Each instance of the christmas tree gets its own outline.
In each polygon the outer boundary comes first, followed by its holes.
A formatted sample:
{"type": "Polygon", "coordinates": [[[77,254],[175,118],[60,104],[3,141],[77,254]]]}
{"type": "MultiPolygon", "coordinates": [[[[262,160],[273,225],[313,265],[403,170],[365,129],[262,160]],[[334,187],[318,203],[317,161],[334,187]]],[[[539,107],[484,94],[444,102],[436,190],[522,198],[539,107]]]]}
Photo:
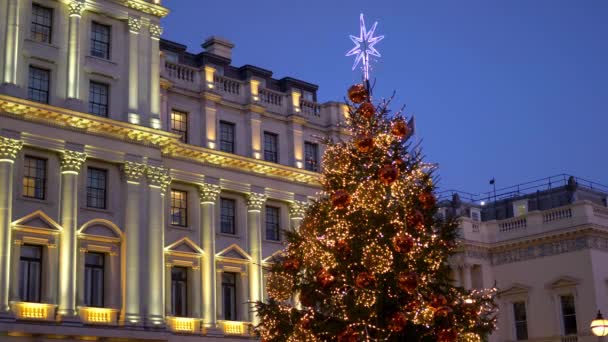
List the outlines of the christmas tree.
{"type": "Polygon", "coordinates": [[[495,328],[494,290],[470,291],[452,285],[447,258],[457,249],[457,222],[452,218],[438,218],[434,186],[434,168],[423,161],[419,151],[410,141],[411,129],[404,114],[389,112],[390,99],[373,104],[368,82],[350,87],[348,93],[350,110],[344,126],[350,131],[351,139],[344,141],[329,141],[323,158],[322,193],[309,207],[298,231],[286,233],[288,245],[269,271],[267,289],[270,300],[256,305],[261,322],[257,328],[264,341],[479,341],[495,328]]]}

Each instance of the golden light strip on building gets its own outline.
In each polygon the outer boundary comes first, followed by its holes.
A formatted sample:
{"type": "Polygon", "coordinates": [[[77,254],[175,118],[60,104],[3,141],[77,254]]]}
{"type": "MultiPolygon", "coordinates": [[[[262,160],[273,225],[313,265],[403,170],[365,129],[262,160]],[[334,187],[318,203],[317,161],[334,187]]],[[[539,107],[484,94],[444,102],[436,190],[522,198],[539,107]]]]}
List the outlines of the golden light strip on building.
{"type": "Polygon", "coordinates": [[[80,315],[83,323],[88,324],[95,324],[112,325],[116,324],[118,309],[102,308],[97,308],[87,307],[85,308],[80,308],[80,315]]]}
{"type": "Polygon", "coordinates": [[[167,322],[172,332],[191,333],[197,333],[201,330],[199,329],[200,323],[200,319],[184,317],[167,317],[167,322]]]}
{"type": "Polygon", "coordinates": [[[17,319],[32,320],[49,320],[49,321],[54,319],[54,313],[56,305],[52,304],[36,303],[22,302],[13,304],[14,308],[15,315],[17,319]]]}
{"type": "Polygon", "coordinates": [[[228,335],[245,335],[247,331],[248,325],[249,324],[245,322],[233,321],[221,321],[221,325],[224,333],[228,335]]]}

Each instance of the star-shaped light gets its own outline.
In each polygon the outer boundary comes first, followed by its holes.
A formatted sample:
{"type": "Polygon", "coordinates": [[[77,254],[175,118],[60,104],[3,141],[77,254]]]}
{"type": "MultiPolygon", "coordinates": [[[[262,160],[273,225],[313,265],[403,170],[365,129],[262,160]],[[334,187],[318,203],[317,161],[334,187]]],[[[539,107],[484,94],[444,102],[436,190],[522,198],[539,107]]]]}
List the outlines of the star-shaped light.
{"type": "Polygon", "coordinates": [[[346,56],[356,55],[352,70],[355,70],[360,61],[362,63],[362,67],[365,81],[369,79],[370,60],[370,56],[381,57],[380,53],[376,49],[374,45],[384,39],[384,35],[380,36],[374,37],[374,33],[378,23],[376,21],[368,32],[365,25],[364,16],[361,12],[360,17],[360,36],[356,37],[350,34],[350,39],[355,43],[355,47],[347,52],[346,56]]]}

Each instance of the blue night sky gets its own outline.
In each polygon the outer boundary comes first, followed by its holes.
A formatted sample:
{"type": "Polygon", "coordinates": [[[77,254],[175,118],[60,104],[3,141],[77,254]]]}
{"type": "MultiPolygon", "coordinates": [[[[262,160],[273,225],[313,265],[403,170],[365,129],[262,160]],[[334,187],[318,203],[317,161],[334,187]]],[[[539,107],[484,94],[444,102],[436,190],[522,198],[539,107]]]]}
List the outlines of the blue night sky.
{"type": "Polygon", "coordinates": [[[319,101],[342,100],[348,86],[360,79],[360,73],[350,71],[354,59],[343,56],[353,45],[347,34],[358,35],[358,15],[363,11],[369,27],[374,20],[380,21],[377,32],[386,38],[376,46],[383,55],[376,65],[373,74],[377,80],[375,96],[388,96],[396,90],[395,110],[405,103],[408,112],[416,115],[418,135],[428,160],[440,164],[441,188],[454,188],[471,192],[489,191],[488,180],[495,176],[497,188],[560,173],[568,173],[602,183],[608,184],[608,114],[608,0],[416,0],[348,1],[326,0],[285,1],[281,0],[237,1],[164,0],[163,4],[173,11],[164,21],[164,38],[188,45],[190,52],[201,52],[200,45],[207,36],[219,35],[235,43],[233,65],[253,64],[273,71],[276,78],[291,76],[319,85],[319,101]]]}

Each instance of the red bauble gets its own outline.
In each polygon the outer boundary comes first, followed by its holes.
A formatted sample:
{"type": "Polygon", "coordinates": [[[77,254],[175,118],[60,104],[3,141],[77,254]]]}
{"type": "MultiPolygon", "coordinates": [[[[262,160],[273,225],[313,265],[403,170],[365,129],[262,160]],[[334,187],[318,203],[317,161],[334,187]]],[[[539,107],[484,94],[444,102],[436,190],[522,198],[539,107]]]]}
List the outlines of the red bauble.
{"type": "Polygon", "coordinates": [[[362,272],[357,275],[355,282],[356,286],[360,288],[366,288],[372,285],[375,281],[376,280],[374,275],[367,272],[362,272]]]}
{"type": "Polygon", "coordinates": [[[406,137],[409,133],[410,129],[404,119],[399,118],[394,121],[393,120],[391,127],[391,133],[397,137],[402,138],[406,137]]]}
{"type": "Polygon", "coordinates": [[[438,333],[437,340],[439,342],[454,342],[456,341],[458,336],[457,331],[456,331],[452,329],[443,329],[438,333]]]}
{"type": "Polygon", "coordinates": [[[388,327],[392,332],[398,332],[402,331],[407,323],[407,318],[405,314],[401,312],[396,312],[391,318],[388,327]]]}
{"type": "Polygon", "coordinates": [[[399,175],[399,171],[394,165],[388,164],[384,166],[379,170],[379,177],[382,183],[387,186],[391,184],[397,179],[399,175]]]}
{"type": "Polygon", "coordinates": [[[404,254],[408,253],[412,248],[414,244],[414,240],[413,239],[410,235],[403,233],[398,233],[392,240],[393,246],[396,252],[404,254]]]}
{"type": "Polygon", "coordinates": [[[368,135],[361,135],[356,138],[354,144],[358,151],[362,153],[366,153],[371,151],[374,146],[374,140],[372,136],[368,135]]]}
{"type": "Polygon", "coordinates": [[[298,271],[300,267],[300,261],[294,258],[290,258],[283,261],[283,268],[289,271],[298,271]]]}
{"type": "Polygon", "coordinates": [[[401,272],[398,276],[398,280],[397,278],[399,288],[403,291],[408,293],[412,293],[417,289],[418,285],[418,276],[416,272],[411,271],[409,272],[401,272]]]}
{"type": "Polygon", "coordinates": [[[422,213],[418,210],[414,210],[414,211],[408,214],[406,218],[407,226],[410,229],[423,229],[424,227],[424,217],[422,213]]]}
{"type": "Polygon", "coordinates": [[[437,308],[434,313],[435,317],[446,317],[450,314],[451,314],[453,310],[448,306],[442,306],[438,308],[437,308]]]}
{"type": "Polygon", "coordinates": [[[332,205],[338,209],[342,209],[347,208],[351,201],[351,197],[349,193],[345,190],[339,189],[334,192],[331,196],[332,205]]]}
{"type": "Polygon", "coordinates": [[[363,102],[368,99],[369,94],[367,90],[363,84],[356,84],[351,86],[348,90],[348,96],[350,100],[354,103],[358,104],[363,102]]]}
{"type": "Polygon", "coordinates": [[[431,300],[431,306],[435,308],[438,308],[447,305],[448,302],[445,296],[441,294],[440,294],[433,296],[433,298],[431,300]]]}
{"type": "Polygon", "coordinates": [[[316,277],[317,281],[322,287],[326,287],[332,284],[335,278],[334,277],[327,269],[323,268],[317,272],[316,277]]]}
{"type": "Polygon", "coordinates": [[[372,103],[368,102],[363,102],[358,109],[358,113],[362,116],[368,119],[369,119],[375,114],[376,110],[376,109],[372,103]]]}
{"type": "Polygon", "coordinates": [[[349,244],[346,240],[342,239],[339,239],[335,244],[335,248],[337,253],[341,258],[345,258],[349,256],[351,251],[350,245],[349,244]]]}
{"type": "Polygon", "coordinates": [[[423,208],[429,210],[427,209],[431,209],[435,206],[436,200],[436,199],[433,193],[429,192],[421,192],[418,197],[418,198],[421,203],[423,208]]]}

